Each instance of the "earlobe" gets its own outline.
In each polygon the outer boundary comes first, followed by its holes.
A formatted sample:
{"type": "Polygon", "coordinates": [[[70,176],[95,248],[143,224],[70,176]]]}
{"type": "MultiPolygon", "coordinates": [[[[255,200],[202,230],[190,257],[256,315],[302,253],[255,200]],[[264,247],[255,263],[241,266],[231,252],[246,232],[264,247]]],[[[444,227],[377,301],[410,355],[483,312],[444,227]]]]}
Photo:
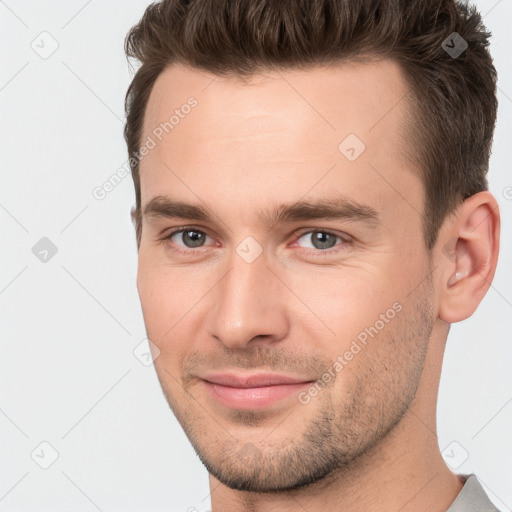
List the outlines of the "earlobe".
{"type": "Polygon", "coordinates": [[[441,276],[440,305],[439,314],[440,318],[446,322],[451,323],[457,322],[465,319],[472,315],[489,289],[495,273],[499,248],[499,235],[500,219],[498,205],[494,197],[487,190],[476,194],[467,199],[458,209],[447,230],[443,231],[443,235],[439,240],[443,248],[438,254],[441,276]]]}

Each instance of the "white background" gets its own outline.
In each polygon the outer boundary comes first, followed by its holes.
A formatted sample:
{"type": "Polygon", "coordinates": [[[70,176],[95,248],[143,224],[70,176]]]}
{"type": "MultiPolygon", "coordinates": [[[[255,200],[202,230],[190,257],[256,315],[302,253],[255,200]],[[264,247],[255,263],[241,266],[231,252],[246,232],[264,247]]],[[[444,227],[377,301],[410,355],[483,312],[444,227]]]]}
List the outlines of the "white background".
{"type": "MultiPolygon", "coordinates": [[[[143,0],[4,1],[0,2],[1,65],[0,70],[1,157],[0,218],[1,239],[0,284],[1,339],[0,380],[0,512],[29,511],[168,511],[207,510],[210,506],[207,474],[165,401],[152,366],[146,367],[133,356],[134,349],[146,336],[135,283],[137,260],[134,230],[128,213],[135,199],[130,175],[102,201],[93,198],[92,191],[126,162],[127,152],[122,133],[124,122],[123,99],[131,77],[122,46],[129,27],[138,21],[149,1],[143,0]],[[30,46],[43,30],[58,42],[57,52],[43,60],[30,46]],[[42,237],[48,237],[59,251],[45,264],[31,250],[42,237]],[[52,449],[40,442],[47,441],[60,455],[46,471],[37,465],[51,462],[52,449]]],[[[512,0],[481,0],[477,3],[493,36],[491,49],[499,75],[499,113],[490,172],[490,188],[499,201],[502,217],[502,247],[495,281],[477,312],[466,321],[451,326],[441,381],[438,412],[439,445],[459,473],[475,473],[500,511],[512,510],[512,342],[508,321],[512,316],[512,200],[507,200],[503,190],[511,186],[512,76],[510,27],[512,0]]]]}

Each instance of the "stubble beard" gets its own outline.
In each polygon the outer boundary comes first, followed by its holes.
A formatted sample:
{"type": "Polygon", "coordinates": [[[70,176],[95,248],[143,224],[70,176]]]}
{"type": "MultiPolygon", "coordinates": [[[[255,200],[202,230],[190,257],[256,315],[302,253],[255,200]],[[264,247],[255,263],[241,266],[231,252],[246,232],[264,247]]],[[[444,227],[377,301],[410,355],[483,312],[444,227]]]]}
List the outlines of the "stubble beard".
{"type": "Polygon", "coordinates": [[[350,472],[362,458],[378,450],[378,445],[401,421],[414,399],[420,381],[429,340],[434,323],[432,304],[432,281],[429,279],[415,291],[417,302],[404,304],[403,310],[349,363],[357,366],[350,381],[343,381],[344,368],[333,382],[341,381],[337,387],[333,385],[321,391],[308,405],[296,404],[293,411],[283,411],[284,419],[276,418],[269,437],[247,434],[240,440],[229,432],[231,424],[239,431],[241,425],[250,430],[273,421],[267,411],[247,411],[235,410],[218,421],[206,412],[207,404],[199,404],[200,399],[182,388],[176,391],[181,397],[180,406],[166,384],[165,371],[155,363],[158,378],[167,401],[198,456],[211,475],[230,488],[258,493],[283,493],[317,484],[327,484],[345,472],[350,472]],[[301,414],[308,419],[290,423],[292,418],[301,414]],[[315,407],[312,417],[306,414],[309,407],[315,407]],[[296,424],[301,425],[301,432],[296,428],[296,424]]]}

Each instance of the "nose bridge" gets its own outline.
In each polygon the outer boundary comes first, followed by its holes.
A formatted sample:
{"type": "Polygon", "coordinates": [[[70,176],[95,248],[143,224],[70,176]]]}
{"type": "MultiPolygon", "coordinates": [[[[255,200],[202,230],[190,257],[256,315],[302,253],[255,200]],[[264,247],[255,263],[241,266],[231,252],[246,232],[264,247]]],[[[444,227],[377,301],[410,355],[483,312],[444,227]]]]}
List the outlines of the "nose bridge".
{"type": "Polygon", "coordinates": [[[241,244],[234,250],[229,263],[229,271],[215,289],[215,306],[212,310],[210,334],[231,348],[243,348],[255,337],[262,336],[267,342],[282,338],[286,335],[288,327],[285,306],[287,298],[283,296],[284,288],[279,280],[267,266],[268,262],[266,256],[262,251],[254,260],[254,248],[249,240],[248,245],[241,244]]]}

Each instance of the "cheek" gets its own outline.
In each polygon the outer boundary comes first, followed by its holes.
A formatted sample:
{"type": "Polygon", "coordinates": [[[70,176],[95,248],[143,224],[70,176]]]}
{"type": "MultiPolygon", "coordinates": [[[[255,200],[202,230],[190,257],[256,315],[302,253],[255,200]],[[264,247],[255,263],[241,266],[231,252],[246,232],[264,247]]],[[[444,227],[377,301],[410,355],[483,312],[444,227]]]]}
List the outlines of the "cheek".
{"type": "Polygon", "coordinates": [[[145,261],[139,260],[139,264],[137,276],[137,287],[146,328],[149,338],[157,341],[161,341],[168,336],[169,331],[177,321],[176,317],[181,313],[180,303],[183,299],[178,291],[180,286],[174,283],[170,277],[145,261]]]}
{"type": "Polygon", "coordinates": [[[321,337],[325,341],[332,340],[332,349],[343,350],[356,337],[377,322],[379,328],[382,322],[380,314],[386,316],[386,312],[391,309],[389,317],[394,316],[393,304],[400,299],[396,284],[385,265],[374,265],[342,266],[313,270],[310,274],[302,273],[290,274],[287,280],[291,288],[304,302],[302,309],[306,314],[300,313],[301,323],[311,317],[310,328],[317,328],[313,339],[321,337]],[[319,325],[324,335],[320,336],[319,325]]]}
{"type": "Polygon", "coordinates": [[[177,270],[139,259],[139,265],[137,277],[137,286],[147,334],[148,338],[161,350],[159,356],[155,363],[156,368],[162,377],[172,387],[175,381],[167,372],[177,378],[180,374],[179,368],[193,341],[197,338],[198,326],[197,312],[199,311],[198,303],[205,293],[198,285],[196,278],[192,284],[188,276],[192,273],[183,269],[177,270]]]}

